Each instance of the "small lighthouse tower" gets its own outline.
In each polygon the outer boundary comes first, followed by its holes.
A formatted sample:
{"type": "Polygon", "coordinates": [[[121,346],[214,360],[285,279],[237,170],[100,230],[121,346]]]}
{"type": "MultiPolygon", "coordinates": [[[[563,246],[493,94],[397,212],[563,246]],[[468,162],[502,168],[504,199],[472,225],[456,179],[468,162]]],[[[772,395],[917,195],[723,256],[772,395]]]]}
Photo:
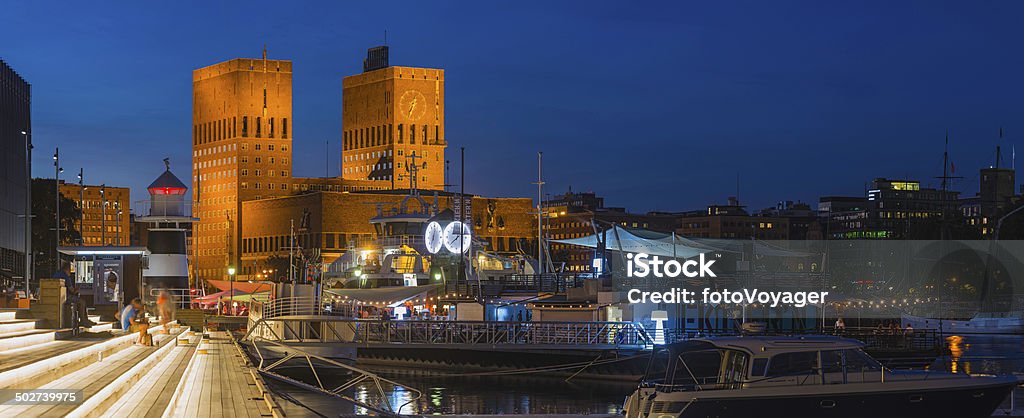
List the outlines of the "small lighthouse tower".
{"type": "Polygon", "coordinates": [[[148,224],[146,244],[150,252],[147,266],[143,271],[144,297],[149,298],[151,289],[167,289],[186,293],[190,287],[186,234],[191,223],[198,219],[192,217],[185,197],[188,187],[170,171],[169,159],[164,159],[165,171],[147,187],[150,197],[148,214],[136,217],[136,221],[148,224]]]}

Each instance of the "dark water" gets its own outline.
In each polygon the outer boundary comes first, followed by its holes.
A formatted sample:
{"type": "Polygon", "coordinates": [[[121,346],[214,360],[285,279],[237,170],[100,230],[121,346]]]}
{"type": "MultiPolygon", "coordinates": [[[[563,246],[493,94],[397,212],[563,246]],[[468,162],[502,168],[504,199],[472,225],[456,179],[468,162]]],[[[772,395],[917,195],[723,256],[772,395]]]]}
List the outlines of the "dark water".
{"type": "Polygon", "coordinates": [[[1017,374],[1024,373],[1024,336],[1018,335],[965,335],[945,337],[950,349],[950,355],[939,357],[930,369],[972,374],[1017,374]]]}
{"type": "MultiPolygon", "coordinates": [[[[374,370],[383,376],[423,392],[422,397],[413,401],[414,393],[406,388],[383,384],[384,392],[393,405],[407,404],[400,410],[404,414],[600,414],[618,413],[625,397],[633,391],[635,383],[583,380],[565,381],[561,378],[532,376],[434,376],[391,370],[374,370]]],[[[947,337],[951,354],[937,359],[929,369],[974,374],[1024,374],[1024,335],[968,335],[947,337]]],[[[280,402],[289,416],[325,416],[334,417],[344,414],[361,414],[367,412],[345,401],[269,380],[268,384],[285,398],[280,402]]],[[[370,382],[363,382],[344,394],[365,401],[379,400],[377,386],[370,382]]],[[[347,376],[336,370],[320,375],[326,385],[339,385],[347,380],[347,376]]],[[[313,376],[304,371],[291,370],[285,374],[310,382],[316,382],[313,376]]]]}
{"type": "MultiPolygon", "coordinates": [[[[400,412],[406,414],[599,414],[618,413],[625,397],[635,389],[635,383],[586,380],[577,380],[566,382],[563,378],[510,376],[465,376],[461,377],[413,375],[377,370],[382,376],[424,392],[419,399],[413,400],[415,393],[404,388],[385,384],[383,388],[392,404],[399,405],[409,402],[400,412]]],[[[270,380],[269,384],[275,392],[292,398],[306,407],[287,400],[281,401],[287,416],[315,416],[319,414],[332,417],[342,414],[359,414],[367,412],[342,400],[314,393],[270,380]]],[[[370,382],[363,382],[344,394],[362,401],[377,401],[377,386],[370,382]]],[[[339,385],[345,380],[338,371],[331,376],[320,375],[326,385],[332,383],[339,385]]],[[[304,380],[310,377],[303,371],[291,370],[287,374],[304,380]]]]}

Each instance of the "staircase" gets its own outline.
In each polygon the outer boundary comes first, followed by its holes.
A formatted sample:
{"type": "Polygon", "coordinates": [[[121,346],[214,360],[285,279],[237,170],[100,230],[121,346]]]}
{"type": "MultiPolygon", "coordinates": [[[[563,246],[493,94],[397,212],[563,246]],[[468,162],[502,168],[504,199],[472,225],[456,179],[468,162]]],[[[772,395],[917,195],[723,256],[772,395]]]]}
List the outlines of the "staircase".
{"type": "MultiPolygon", "coordinates": [[[[99,334],[93,338],[88,331],[71,340],[57,340],[57,334],[68,330],[34,330],[35,321],[18,319],[19,313],[2,312],[1,324],[6,326],[9,347],[0,352],[0,389],[55,389],[76,391],[79,399],[73,403],[18,405],[0,404],[0,415],[21,418],[44,416],[110,416],[105,413],[154,370],[158,370],[171,355],[180,362],[182,354],[195,349],[199,336],[187,336],[188,329],[171,323],[167,335],[160,325],[149,329],[155,344],[150,347],[134,345],[138,338],[138,333],[125,334],[110,338],[99,334]],[[31,342],[27,336],[42,336],[39,341],[31,342]]],[[[112,323],[103,323],[91,328],[108,329],[112,323]]],[[[148,398],[144,403],[135,398],[133,403],[153,405],[148,398]]],[[[163,376],[169,379],[174,378],[173,373],[163,376]]]]}
{"type": "Polygon", "coordinates": [[[110,322],[99,323],[99,317],[89,316],[97,324],[69,339],[70,331],[36,329],[37,321],[28,317],[26,310],[0,310],[0,389],[68,391],[76,396],[76,402],[22,404],[0,403],[0,417],[133,417],[222,416],[281,417],[282,413],[245,356],[236,346],[228,334],[221,332],[206,335],[172,321],[166,331],[155,323],[148,333],[153,337],[154,346],[135,345],[139,333],[109,335],[110,322]]]}

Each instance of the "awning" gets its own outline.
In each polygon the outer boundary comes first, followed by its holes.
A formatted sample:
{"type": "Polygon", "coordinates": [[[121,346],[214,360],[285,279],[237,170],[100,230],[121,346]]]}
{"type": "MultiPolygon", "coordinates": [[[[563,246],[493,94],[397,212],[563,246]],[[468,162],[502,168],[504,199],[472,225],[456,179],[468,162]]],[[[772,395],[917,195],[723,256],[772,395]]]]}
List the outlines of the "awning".
{"type": "Polygon", "coordinates": [[[222,291],[227,291],[233,288],[234,289],[239,290],[245,293],[253,293],[266,291],[270,291],[273,286],[273,282],[255,282],[251,283],[247,281],[235,281],[232,286],[232,281],[218,280],[205,280],[208,284],[222,291]]]}
{"type": "MultiPolygon", "coordinates": [[[[641,237],[623,228],[617,226],[603,233],[606,240],[605,248],[610,251],[619,251],[633,253],[645,253],[665,257],[688,258],[694,257],[711,250],[690,244],[689,240],[677,236],[675,244],[670,240],[666,241],[641,237]]],[[[586,237],[562,240],[552,240],[552,242],[566,244],[582,246],[590,248],[598,248],[600,238],[596,235],[591,235],[586,237]]]]}
{"type": "MultiPolygon", "coordinates": [[[[691,258],[703,253],[711,252],[722,253],[746,253],[745,248],[752,246],[753,254],[772,257],[806,257],[818,254],[791,250],[760,240],[691,238],[675,235],[643,230],[628,230],[617,225],[603,233],[606,238],[605,248],[610,251],[617,251],[633,253],[645,253],[662,257],[691,258]]],[[[591,248],[597,248],[599,241],[597,234],[580,238],[561,240],[552,240],[552,242],[581,246],[591,248]]]]}
{"type": "Polygon", "coordinates": [[[57,248],[60,253],[67,255],[78,256],[129,255],[147,255],[150,253],[147,247],[141,246],[61,246],[57,248]]]}
{"type": "Polygon", "coordinates": [[[229,290],[215,293],[194,299],[197,302],[203,304],[208,304],[215,303],[221,298],[226,298],[230,297],[237,298],[244,295],[248,295],[248,292],[245,292],[238,289],[234,289],[234,291],[229,290]]]}
{"type": "Polygon", "coordinates": [[[419,298],[421,296],[425,297],[428,293],[437,291],[439,286],[433,285],[426,285],[422,286],[401,286],[366,289],[325,289],[324,292],[330,295],[347,298],[358,302],[371,303],[380,303],[393,304],[402,302],[409,299],[419,298]]]}

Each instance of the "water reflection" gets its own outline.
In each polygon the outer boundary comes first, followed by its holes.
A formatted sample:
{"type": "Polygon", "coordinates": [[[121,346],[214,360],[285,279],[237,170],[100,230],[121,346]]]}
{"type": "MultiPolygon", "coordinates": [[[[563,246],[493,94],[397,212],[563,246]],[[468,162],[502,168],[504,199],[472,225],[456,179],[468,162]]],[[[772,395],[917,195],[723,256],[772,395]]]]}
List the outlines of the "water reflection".
{"type": "Polygon", "coordinates": [[[1019,373],[1024,371],[1024,336],[1018,335],[963,335],[961,336],[952,336],[945,338],[949,345],[949,355],[940,357],[932,364],[931,369],[936,370],[944,370],[956,373],[977,374],[1004,374],[1019,373]]]}
{"type": "MultiPolygon", "coordinates": [[[[398,375],[382,373],[382,375],[422,391],[424,395],[401,409],[401,414],[597,414],[618,413],[625,397],[635,389],[635,384],[627,382],[611,382],[582,380],[566,382],[562,378],[544,377],[494,376],[450,377],[398,375]]],[[[300,406],[293,402],[285,401],[282,406],[289,416],[305,416],[349,414],[365,414],[369,412],[341,400],[310,392],[270,380],[273,390],[304,405],[300,406]]],[[[346,395],[371,404],[379,400],[375,384],[367,380],[346,391],[346,395]]],[[[383,388],[391,404],[397,406],[413,400],[416,393],[403,388],[388,385],[383,388]]],[[[343,384],[345,380],[342,376],[321,376],[326,386],[343,384]]],[[[294,369],[287,374],[300,379],[312,377],[294,369]]]]}

